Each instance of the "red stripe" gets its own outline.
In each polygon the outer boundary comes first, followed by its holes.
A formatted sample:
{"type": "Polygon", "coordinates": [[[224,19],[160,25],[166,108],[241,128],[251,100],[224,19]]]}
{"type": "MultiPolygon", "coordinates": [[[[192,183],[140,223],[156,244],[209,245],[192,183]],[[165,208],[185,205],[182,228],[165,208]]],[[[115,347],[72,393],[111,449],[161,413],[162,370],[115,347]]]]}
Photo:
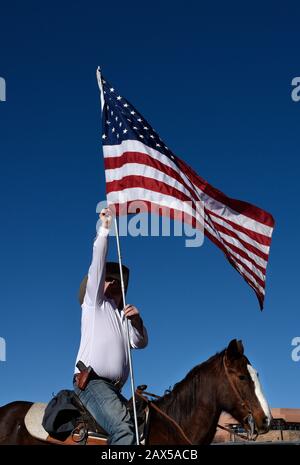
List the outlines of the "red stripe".
{"type": "MultiPolygon", "coordinates": [[[[231,255],[228,252],[221,242],[214,236],[208,231],[206,230],[205,234],[211,240],[223,251],[226,256],[226,257],[234,267],[244,278],[250,285],[251,282],[253,287],[254,286],[256,285],[245,276],[236,266],[236,265],[233,260],[231,255]]],[[[264,295],[259,290],[258,288],[254,288],[262,295],[264,295]]],[[[265,285],[261,286],[264,287],[265,287],[265,285]]],[[[237,259],[234,260],[238,261],[237,259]]],[[[244,266],[242,263],[241,264],[244,266]]]]}
{"type": "Polygon", "coordinates": [[[206,181],[202,178],[191,168],[184,162],[181,159],[177,158],[177,161],[182,170],[196,186],[209,196],[220,202],[239,213],[244,215],[253,220],[258,221],[270,227],[274,227],[274,220],[271,214],[261,209],[246,202],[229,198],[223,193],[212,186],[206,181]]]}
{"type": "Polygon", "coordinates": [[[213,219],[211,219],[214,225],[215,229],[236,239],[248,250],[266,261],[268,260],[268,255],[263,252],[251,244],[250,244],[242,239],[234,232],[219,224],[214,222],[213,219]]]}
{"type": "Polygon", "coordinates": [[[175,188],[161,181],[146,177],[138,175],[131,175],[121,178],[123,179],[107,182],[106,185],[107,193],[113,192],[120,191],[131,188],[142,188],[167,195],[185,202],[189,202],[195,209],[195,203],[192,199],[182,192],[175,188]]]}
{"type": "MultiPolygon", "coordinates": [[[[239,263],[255,280],[262,288],[265,288],[265,280],[261,279],[252,269],[247,266],[244,262],[232,255],[231,254],[231,259],[235,262],[239,263]]],[[[238,271],[240,271],[239,269],[238,271]]]]}
{"type": "MultiPolygon", "coordinates": [[[[243,258],[249,261],[250,262],[265,275],[266,269],[266,268],[261,265],[257,264],[254,259],[251,258],[247,253],[240,249],[236,246],[232,244],[227,241],[222,237],[218,240],[222,243],[224,248],[228,247],[228,248],[232,250],[243,258]]],[[[212,224],[210,220],[209,223],[211,227],[216,233],[218,236],[218,232],[214,229],[214,224],[212,224]]],[[[231,252],[226,249],[228,254],[231,252]]]]}
{"type": "MultiPolygon", "coordinates": [[[[136,211],[136,200],[123,203],[110,203],[110,208],[114,208],[113,213],[119,216],[129,214],[134,214],[142,212],[149,213],[154,213],[161,216],[165,216],[174,220],[181,221],[188,224],[194,228],[196,223],[197,228],[203,231],[203,225],[197,220],[192,216],[185,212],[183,213],[181,210],[171,209],[169,207],[163,206],[154,202],[147,201],[143,200],[142,203],[141,208],[138,207],[139,211],[136,211]],[[134,207],[133,211],[129,211],[132,205],[134,207]]],[[[109,202],[109,196],[108,199],[109,202]]]]}
{"type": "Polygon", "coordinates": [[[231,225],[234,229],[243,233],[249,237],[250,238],[261,244],[266,246],[270,246],[271,244],[271,238],[259,233],[244,227],[225,218],[206,208],[205,207],[206,212],[210,213],[208,214],[219,218],[224,222],[225,222],[231,225]]]}
{"type": "Polygon", "coordinates": [[[260,306],[261,311],[263,309],[264,301],[264,294],[262,294],[248,278],[239,270],[237,268],[235,264],[225,248],[217,239],[206,230],[205,231],[205,235],[216,245],[223,251],[226,257],[230,263],[236,270],[244,279],[254,290],[257,296],[260,306]]]}
{"type": "Polygon", "coordinates": [[[133,152],[129,151],[124,153],[118,157],[104,157],[104,163],[105,169],[115,169],[123,167],[126,163],[135,163],[148,166],[158,170],[173,178],[180,183],[190,192],[191,196],[194,200],[200,200],[197,194],[186,182],[181,176],[179,172],[168,166],[156,159],[144,153],[140,152],[133,152]]]}
{"type": "MultiPolygon", "coordinates": [[[[106,188],[107,194],[114,192],[122,191],[129,188],[141,188],[149,190],[160,194],[167,195],[175,200],[179,200],[185,202],[189,202],[194,214],[196,214],[196,207],[195,202],[186,195],[177,189],[170,186],[161,181],[150,178],[139,176],[126,176],[120,180],[112,181],[106,183],[106,188]]],[[[200,224],[194,216],[194,222],[191,227],[196,227],[200,224]]],[[[184,211],[184,216],[189,214],[184,211]]],[[[176,209],[171,208],[171,211],[176,209]]],[[[188,225],[190,223],[187,221],[188,225]]]]}

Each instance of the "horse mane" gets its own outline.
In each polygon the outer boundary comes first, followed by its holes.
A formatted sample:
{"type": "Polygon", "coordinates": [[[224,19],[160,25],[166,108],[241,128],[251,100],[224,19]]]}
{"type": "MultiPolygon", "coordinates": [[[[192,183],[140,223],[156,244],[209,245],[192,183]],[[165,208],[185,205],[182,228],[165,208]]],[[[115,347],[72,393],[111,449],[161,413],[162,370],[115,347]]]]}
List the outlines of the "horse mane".
{"type": "Polygon", "coordinates": [[[211,398],[212,390],[210,385],[212,377],[211,375],[217,375],[222,370],[222,361],[225,349],[200,364],[197,365],[189,371],[185,377],[174,385],[172,390],[167,390],[164,395],[154,402],[158,407],[174,419],[177,423],[181,424],[181,420],[191,416],[198,401],[200,394],[205,403],[206,398],[211,398]]]}

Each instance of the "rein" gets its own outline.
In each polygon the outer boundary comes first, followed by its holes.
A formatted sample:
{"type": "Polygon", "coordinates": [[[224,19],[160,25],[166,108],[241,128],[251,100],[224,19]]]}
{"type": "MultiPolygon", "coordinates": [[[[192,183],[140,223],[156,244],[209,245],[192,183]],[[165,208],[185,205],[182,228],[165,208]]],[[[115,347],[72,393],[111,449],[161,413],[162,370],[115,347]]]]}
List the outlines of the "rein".
{"type": "Polygon", "coordinates": [[[177,422],[171,417],[164,412],[155,404],[144,395],[154,397],[158,400],[161,396],[144,391],[141,391],[137,389],[136,394],[149,404],[155,410],[161,415],[167,419],[170,423],[172,423],[182,437],[189,445],[193,444],[190,440],[186,435],[183,430],[177,422]]]}
{"type": "Polygon", "coordinates": [[[229,435],[233,434],[236,435],[242,439],[248,441],[250,440],[248,436],[245,436],[239,433],[234,432],[228,428],[225,427],[219,424],[217,426],[218,428],[223,430],[229,433],[231,434],[229,435]]]}

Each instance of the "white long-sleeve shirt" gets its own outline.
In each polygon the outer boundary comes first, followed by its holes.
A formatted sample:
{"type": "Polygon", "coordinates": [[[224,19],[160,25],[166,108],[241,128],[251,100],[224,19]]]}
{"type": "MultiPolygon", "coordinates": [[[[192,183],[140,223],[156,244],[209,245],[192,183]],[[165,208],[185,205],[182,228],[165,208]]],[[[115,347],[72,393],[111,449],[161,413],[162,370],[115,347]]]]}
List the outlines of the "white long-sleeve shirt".
{"type": "MultiPolygon", "coordinates": [[[[92,262],[89,269],[86,291],[82,307],[81,332],[81,339],[78,354],[76,359],[76,363],[80,360],[87,366],[91,366],[98,375],[114,380],[121,378],[124,384],[126,382],[129,372],[129,365],[126,338],[126,318],[123,311],[118,310],[115,302],[104,295],[105,271],[106,258],[108,247],[108,229],[100,227],[93,246],[93,253],[92,262]]],[[[130,344],[132,348],[144,348],[148,342],[147,329],[143,326],[142,335],[134,328],[129,320],[129,326],[130,344]]],[[[75,368],[75,374],[79,369],[75,368]]]]}

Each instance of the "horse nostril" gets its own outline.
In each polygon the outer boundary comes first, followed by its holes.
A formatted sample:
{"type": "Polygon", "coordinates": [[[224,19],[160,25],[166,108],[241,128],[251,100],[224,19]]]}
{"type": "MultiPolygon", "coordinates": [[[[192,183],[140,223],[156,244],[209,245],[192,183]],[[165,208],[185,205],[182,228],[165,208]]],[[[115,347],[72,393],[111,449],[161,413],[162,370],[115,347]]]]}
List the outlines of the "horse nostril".
{"type": "Polygon", "coordinates": [[[264,417],[263,421],[263,425],[269,427],[270,423],[270,419],[268,417],[264,417]]]}

